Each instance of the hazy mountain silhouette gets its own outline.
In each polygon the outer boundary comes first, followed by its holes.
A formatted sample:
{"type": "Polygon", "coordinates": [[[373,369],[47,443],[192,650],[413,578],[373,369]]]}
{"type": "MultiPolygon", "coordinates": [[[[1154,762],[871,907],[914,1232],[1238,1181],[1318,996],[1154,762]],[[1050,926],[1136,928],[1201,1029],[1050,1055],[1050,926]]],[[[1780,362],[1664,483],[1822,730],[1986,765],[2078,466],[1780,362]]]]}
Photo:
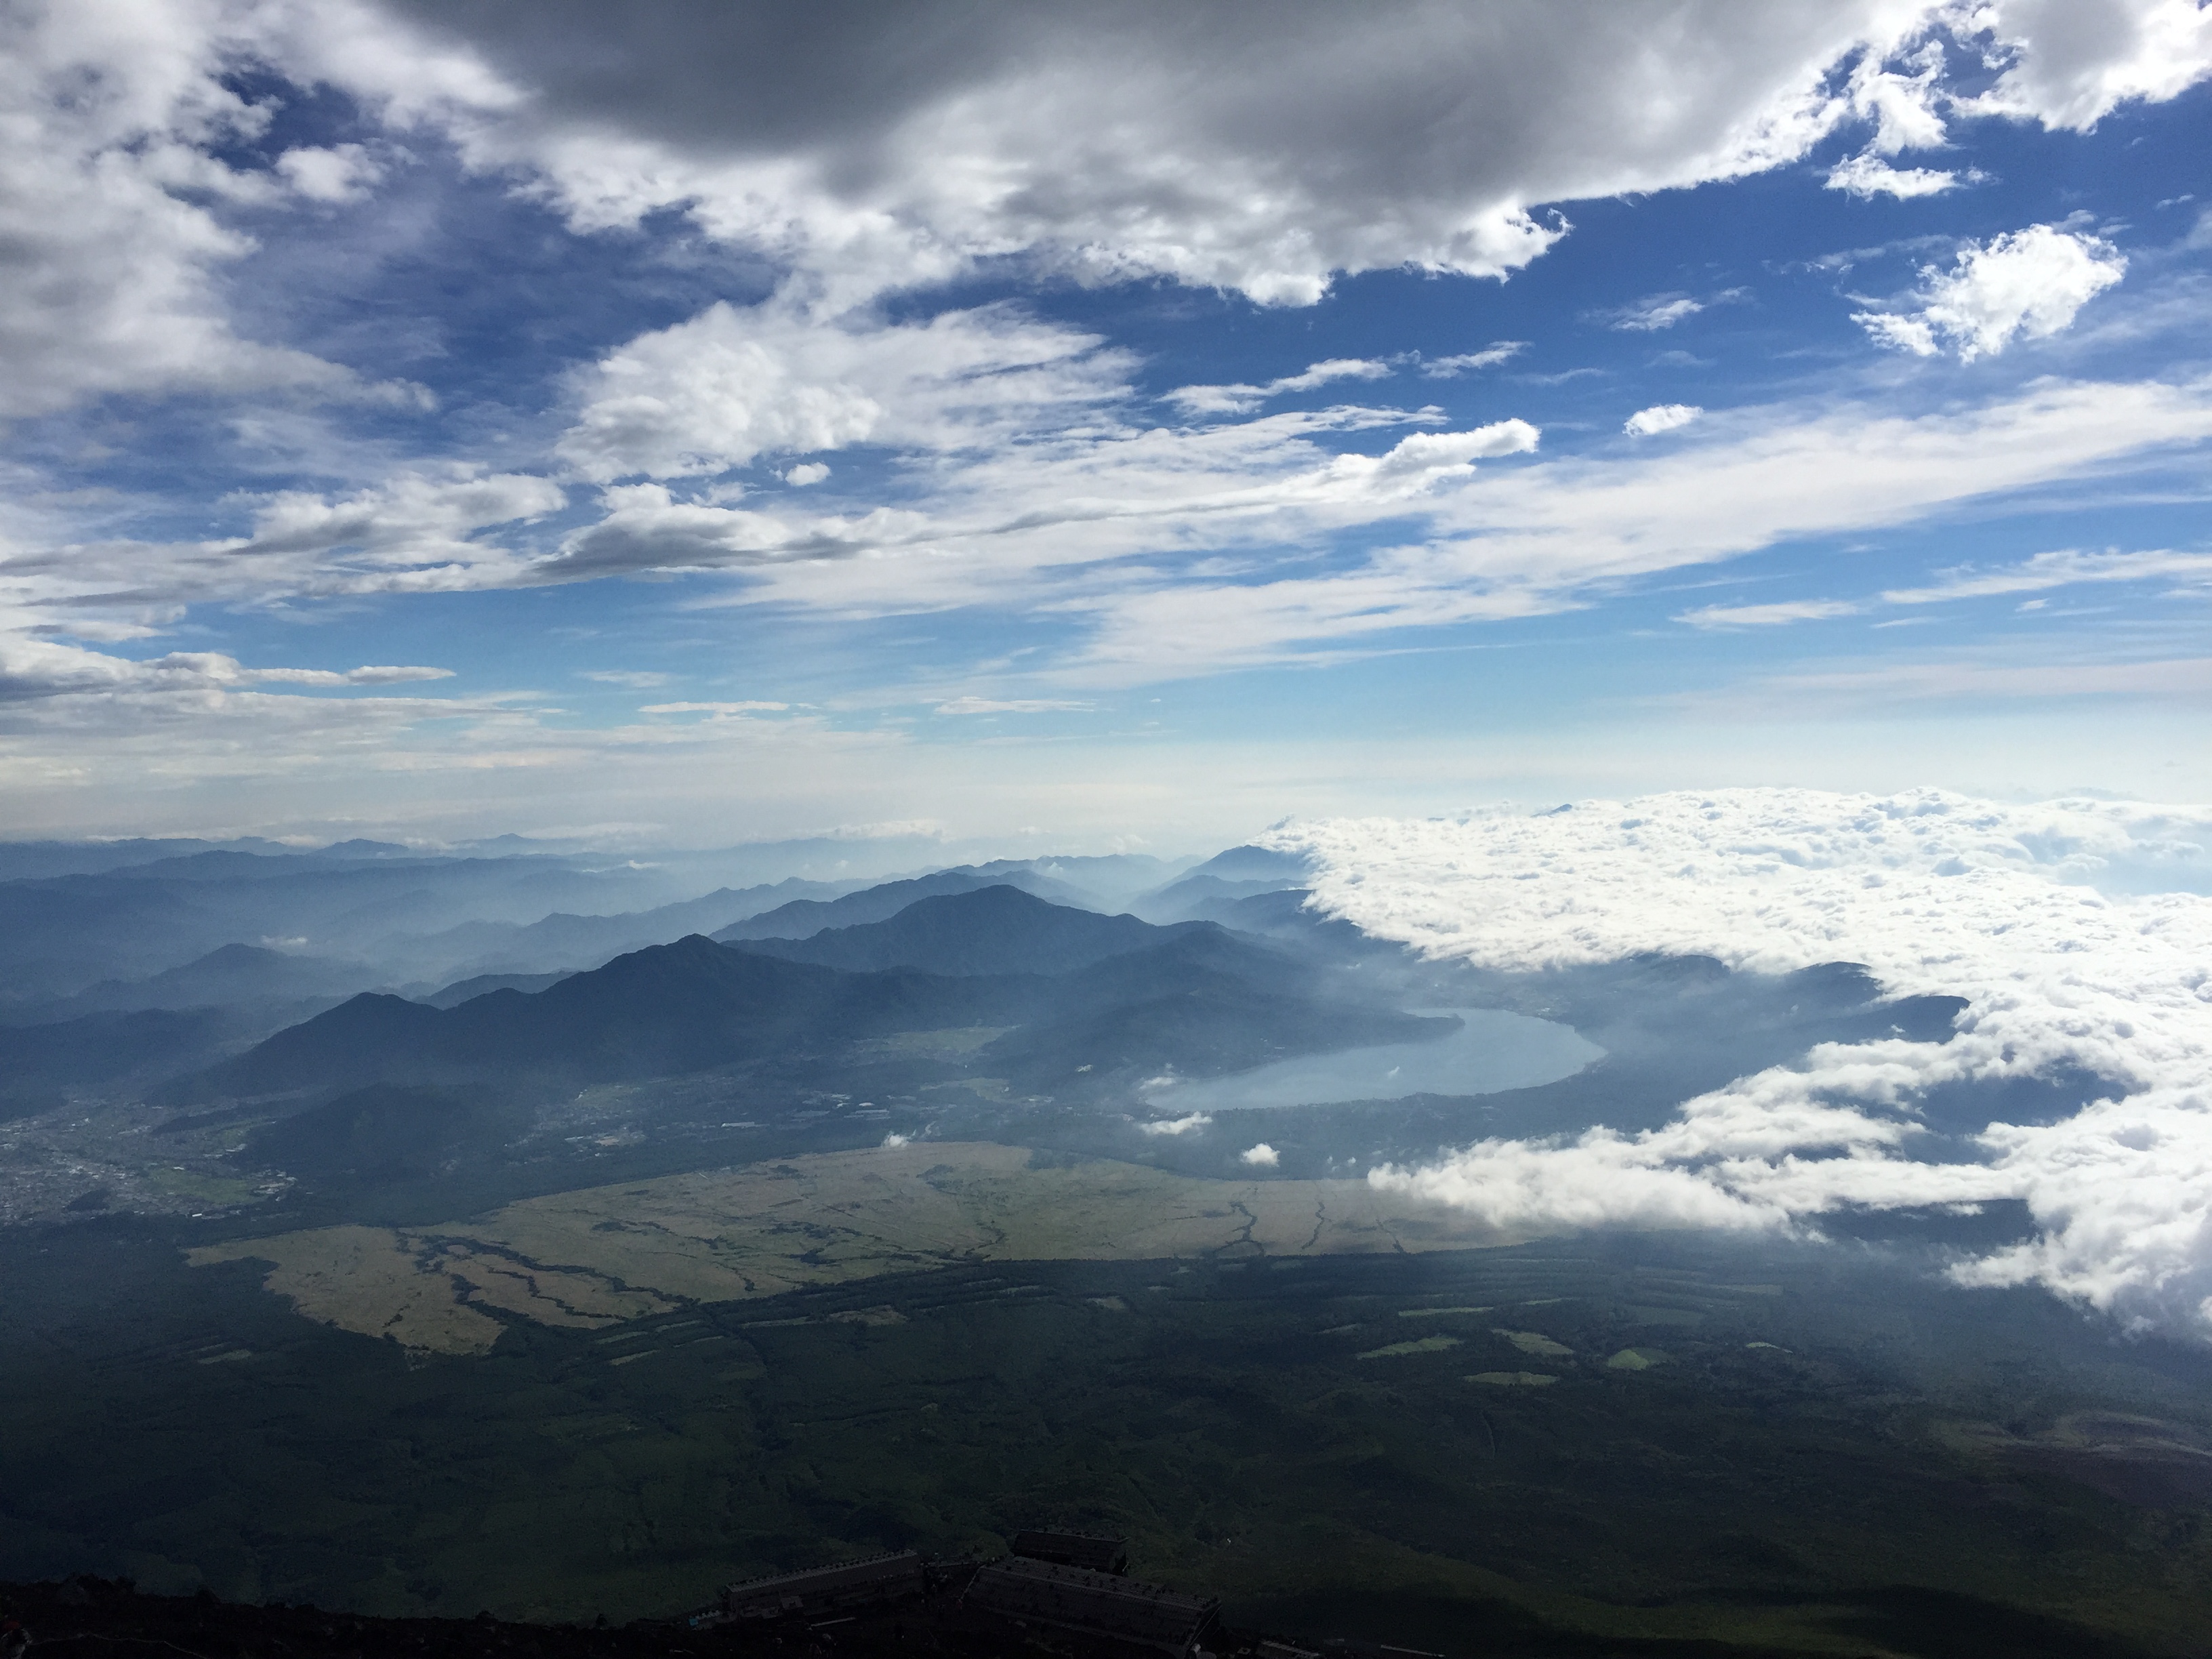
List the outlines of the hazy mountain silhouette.
{"type": "Polygon", "coordinates": [[[1146,919],[1162,921],[1196,919],[1226,920],[1223,907],[1239,899],[1304,885],[1311,876],[1308,861],[1302,856],[1248,845],[1232,848],[1194,866],[1171,883],[1133,902],[1132,908],[1146,919]]]}
{"type": "Polygon", "coordinates": [[[926,897],[971,892],[1004,881],[962,871],[948,870],[922,877],[881,884],[833,900],[795,900],[726,927],[710,936],[720,943],[769,939],[805,939],[824,930],[886,921],[916,901],[926,897]]]}
{"type": "Polygon", "coordinates": [[[222,946],[203,957],[142,980],[102,981],[57,1006],[69,1012],[226,1006],[275,1001],[295,1003],[352,993],[382,981],[382,975],[365,965],[285,952],[234,942],[222,946]]]}
{"type": "Polygon", "coordinates": [[[807,939],[743,941],[739,949],[854,971],[877,971],[902,967],[950,975],[1067,973],[1108,957],[1155,947],[1193,926],[1162,929],[1128,915],[1110,916],[1048,902],[1009,884],[917,899],[885,921],[823,930],[807,939]]]}
{"type": "Polygon", "coordinates": [[[1333,994],[1307,964],[1291,954],[1206,922],[1169,930],[1165,940],[1142,951],[1113,956],[1052,980],[1052,1017],[1024,1024],[991,1046],[991,1057],[1025,1080],[1042,1086],[1088,1071],[1100,1081],[1127,1071],[1206,1076],[1237,1071],[1290,1055],[1445,1036],[1456,1022],[1411,1016],[1384,1005],[1333,994]]]}
{"type": "Polygon", "coordinates": [[[891,1031],[991,1023],[986,1017],[1025,1003],[1018,988],[981,979],[955,980],[907,972],[857,975],[725,948],[697,935],[624,955],[599,969],[571,975],[534,996],[503,988],[444,1010],[390,995],[364,994],[276,1036],[244,1054],[164,1091],[167,1099],[283,1093],[345,1082],[599,1081],[682,1073],[891,1031]]]}
{"type": "Polygon", "coordinates": [[[740,920],[797,899],[829,900],[851,890],[851,885],[792,879],[742,889],[723,888],[701,896],[643,910],[610,915],[578,915],[558,911],[532,922],[472,921],[429,934],[391,937],[379,941],[374,949],[430,976],[530,975],[597,967],[621,953],[730,926],[740,920]]]}
{"type": "Polygon", "coordinates": [[[444,1010],[497,990],[509,989],[532,995],[574,975],[574,969],[534,974],[488,974],[475,975],[445,986],[428,994],[415,1000],[444,1010]]]}
{"type": "Polygon", "coordinates": [[[444,1009],[391,995],[362,994],[161,1092],[171,1102],[294,1093],[380,1082],[562,1085],[687,1073],[759,1059],[835,1054],[853,1040],[905,1031],[991,1025],[1016,1028],[986,1053],[1036,1082],[1140,1066],[1206,1075],[1286,1054],[1420,1036],[1432,1027],[1368,1000],[1349,999],[1294,952],[1202,923],[1170,930],[1058,907],[1003,889],[936,902],[899,927],[863,926],[804,943],[821,953],[862,962],[929,951],[933,961],[975,966],[1018,961],[1089,962],[1063,973],[934,973],[902,966],[853,970],[694,937],[630,953],[533,994],[499,988],[444,1009]]]}

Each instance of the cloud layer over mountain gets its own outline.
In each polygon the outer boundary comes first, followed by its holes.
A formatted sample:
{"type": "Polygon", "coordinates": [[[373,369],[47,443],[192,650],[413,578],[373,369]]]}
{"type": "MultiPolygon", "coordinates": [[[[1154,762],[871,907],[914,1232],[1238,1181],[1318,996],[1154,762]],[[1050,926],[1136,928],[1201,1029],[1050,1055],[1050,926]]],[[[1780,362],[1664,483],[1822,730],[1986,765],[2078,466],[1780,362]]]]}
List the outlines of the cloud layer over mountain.
{"type": "Polygon", "coordinates": [[[1583,802],[1536,817],[1503,811],[1426,822],[1344,821],[1284,827],[1272,842],[1317,857],[1316,905],[1429,954],[1518,970],[1652,951],[1708,954],[1741,968],[1785,970],[1835,959],[1865,963],[1891,992],[1958,994],[1971,1003],[1951,1042],[1834,1045],[1686,1103],[1671,1125],[1634,1136],[1600,1130],[1562,1142],[1485,1142],[1423,1167],[1379,1170],[1370,1178],[1460,1203],[1506,1224],[1808,1227],[1834,1210],[2025,1202],[2039,1231],[2033,1240],[1955,1267],[1961,1285],[2035,1282],[2126,1317],[2212,1334],[2212,814],[2085,799],[2014,807],[1931,791],[1880,799],[1778,789],[1583,802]],[[1974,1162],[1921,1161],[1921,1102],[1937,1085],[2089,1076],[2076,1111],[2053,1122],[1989,1124],[1974,1162]]]}

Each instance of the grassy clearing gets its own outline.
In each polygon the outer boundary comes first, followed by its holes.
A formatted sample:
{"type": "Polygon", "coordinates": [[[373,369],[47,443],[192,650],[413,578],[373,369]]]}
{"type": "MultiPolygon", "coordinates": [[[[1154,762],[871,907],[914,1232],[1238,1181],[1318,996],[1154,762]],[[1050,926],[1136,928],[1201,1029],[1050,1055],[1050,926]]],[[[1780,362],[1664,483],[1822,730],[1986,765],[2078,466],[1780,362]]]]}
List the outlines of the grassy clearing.
{"type": "Polygon", "coordinates": [[[499,1340],[492,1307],[547,1325],[589,1328],[666,1312],[687,1304],[765,1297],[815,1285],[987,1261],[1099,1261],[1377,1254],[1513,1243],[1454,1214],[1378,1192],[1363,1182],[1210,1182],[1111,1161],[1033,1170],[1028,1150],[990,1144],[919,1144],[781,1159],[743,1169],[627,1182],[524,1200],[478,1218],[418,1230],[334,1227],[193,1251],[194,1266],[252,1258],[273,1263],[267,1285],[311,1317],[428,1352],[483,1353],[499,1340]]]}
{"type": "Polygon", "coordinates": [[[1462,1345],[1460,1338],[1439,1335],[1395,1343],[1362,1352],[1356,1357],[1362,1360],[1446,1351],[1462,1345]]]}
{"type": "Polygon", "coordinates": [[[1010,1026],[979,1026],[899,1033],[882,1037],[860,1040],[853,1045],[854,1053],[862,1057],[891,1059],[957,1059],[973,1054],[1016,1028],[1010,1026]]]}

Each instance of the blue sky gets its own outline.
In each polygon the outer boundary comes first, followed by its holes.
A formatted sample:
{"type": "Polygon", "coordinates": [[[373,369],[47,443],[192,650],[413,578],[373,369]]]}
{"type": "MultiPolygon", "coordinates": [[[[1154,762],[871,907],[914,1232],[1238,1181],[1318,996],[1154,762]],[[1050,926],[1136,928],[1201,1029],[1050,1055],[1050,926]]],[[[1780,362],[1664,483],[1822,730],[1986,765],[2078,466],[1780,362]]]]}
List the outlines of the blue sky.
{"type": "Polygon", "coordinates": [[[1295,812],[1434,812],[1481,800],[1758,783],[2203,799],[2212,790],[2212,554],[2204,533],[2212,21],[2187,0],[1931,6],[1402,7],[1118,10],[549,7],[99,3],[9,13],[11,320],[1,324],[0,769],[9,833],[470,834],[582,830],[696,843],[894,823],[1082,847],[1202,845],[1295,812]]]}

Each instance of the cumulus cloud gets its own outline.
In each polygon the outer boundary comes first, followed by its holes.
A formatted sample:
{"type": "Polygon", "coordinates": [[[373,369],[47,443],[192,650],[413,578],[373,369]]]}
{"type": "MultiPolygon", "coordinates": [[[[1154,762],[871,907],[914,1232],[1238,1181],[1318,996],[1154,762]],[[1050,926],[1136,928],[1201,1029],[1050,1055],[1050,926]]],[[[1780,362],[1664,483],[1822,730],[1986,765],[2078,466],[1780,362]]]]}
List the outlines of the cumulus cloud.
{"type": "Polygon", "coordinates": [[[1540,441],[1540,430],[1525,421],[1513,419],[1459,433],[1416,433],[1400,441],[1381,456],[1340,455],[1310,486],[1317,494],[1340,496],[1349,492],[1398,495],[1416,494],[1443,481],[1471,477],[1476,460],[1534,452],[1540,441]]]}
{"type": "Polygon", "coordinates": [[[1629,30],[1553,8],[1400,11],[1388,29],[1324,6],[1285,9],[1258,36],[1241,15],[1164,9],[941,11],[887,31],[872,18],[790,7],[687,9],[680,27],[614,8],[562,6],[558,18],[392,4],[369,9],[349,54],[324,51],[313,66],[356,93],[439,123],[477,167],[527,175],[580,228],[635,223],[650,211],[678,207],[715,236],[772,249],[847,294],[951,276],[974,259],[1015,252],[1091,280],[1151,274],[1240,290],[1264,302],[1312,303],[1338,271],[1405,267],[1495,276],[1525,265],[1565,232],[1531,205],[1737,176],[1796,155],[1831,120],[1821,72],[1863,40],[1894,33],[1889,9],[1868,0],[1839,7],[1798,2],[1750,9],[1698,9],[1680,21],[1690,40],[1662,63],[1629,30]],[[474,66],[442,99],[425,96],[409,75],[415,58],[474,66]]]}
{"type": "Polygon", "coordinates": [[[1240,1153],[1240,1161],[1248,1165],[1273,1168],[1279,1164],[1279,1154],[1269,1143],[1261,1142],[1255,1145],[1240,1153]]]}
{"type": "Polygon", "coordinates": [[[344,143],[329,147],[300,147],[287,151],[277,158],[275,167],[300,195],[317,203],[337,204],[356,200],[383,178],[384,169],[360,143],[344,143]]]}
{"type": "Polygon", "coordinates": [[[2203,74],[2204,34],[2185,0],[2111,0],[2073,20],[2056,0],[2012,0],[1978,9],[1869,0],[1689,6],[1671,15],[1668,52],[1601,4],[1393,9],[1389,26],[1323,4],[1279,8],[1257,35],[1242,15],[1136,7],[933,12],[887,30],[872,15],[789,6],[681,8],[676,15],[571,3],[521,12],[361,0],[311,38],[271,9],[260,50],[409,121],[436,125],[478,168],[521,177],[582,228],[634,224],[659,210],[684,210],[709,234],[763,249],[816,276],[836,300],[954,276],[979,259],[1014,255],[1093,281],[1150,274],[1239,290],[1266,303],[1312,303],[1337,273],[1403,267],[1492,276],[1521,269],[1566,232],[1534,207],[1739,177],[1794,161],[1842,122],[1873,121],[1881,153],[1937,141],[1949,97],[1930,28],[1996,52],[2008,68],[1970,112],[2080,127],[2126,100],[2169,98],[2203,74]]]}
{"type": "Polygon", "coordinates": [[[1838,170],[1841,187],[1923,191],[1943,174],[1875,161],[1942,143],[1947,119],[1994,116],[2081,131],[2127,102],[2173,98],[2212,65],[2205,19],[2187,0],[2008,0],[1970,9],[1930,0],[1785,0],[1755,7],[1692,3],[1670,16],[1668,51],[1599,3],[1394,9],[1388,26],[1323,4],[1280,8],[1257,37],[1243,15],[1165,8],[934,9],[884,28],[875,16],[790,5],[435,7],[414,0],[340,0],[307,9],[273,0],[82,1],[10,10],[0,62],[9,150],[0,205],[11,306],[0,337],[9,366],[0,414],[40,413],[107,392],[347,390],[344,370],[236,328],[216,279],[255,246],[246,216],[342,204],[375,185],[378,144],[303,145],[257,165],[270,107],[240,95],[234,70],[339,89],[397,143],[427,132],[589,232],[679,211],[707,234],[766,258],[826,314],[1006,258],[1097,282],[1149,276],[1237,290],[1267,303],[1312,303],[1339,273],[1406,268],[1498,277],[1528,265],[1569,229],[1542,206],[1728,179],[1791,162],[1843,124],[1872,123],[1871,160],[1838,170]],[[1993,57],[2002,71],[1978,97],[1948,87],[1938,36],[1993,57]]]}
{"type": "Polygon", "coordinates": [[[2212,811],[2074,800],[2016,807],[1929,791],[1887,798],[1750,789],[1590,803],[1535,818],[1500,811],[1419,823],[1364,820],[1283,827],[1269,841],[1318,859],[1316,907],[1425,951],[1512,969],[1614,959],[1638,951],[1710,954],[1738,967],[1775,972],[1838,959],[1864,963],[1893,993],[1959,994],[1970,1002],[1951,1042],[1835,1044],[1686,1103],[1670,1124],[1638,1135],[1597,1130],[1565,1143],[1484,1142],[1420,1169],[1385,1169],[1370,1176],[1522,1224],[1802,1226],[1837,1208],[2025,1202],[2039,1229],[2033,1243],[1969,1262],[1955,1276],[1972,1284],[2036,1282],[2120,1316],[2212,1333],[2212,811]],[[1917,1100],[1938,1084],[2084,1074],[2108,1089],[2057,1124],[1990,1126],[1972,1163],[1917,1161],[1917,1100]]]}
{"type": "Polygon", "coordinates": [[[1977,13],[1973,21],[1989,31],[1996,51],[2008,62],[1994,83],[1978,98],[1960,101],[1963,111],[2036,121],[2052,130],[2087,131],[2125,102],[2167,100],[2212,75],[2212,14],[2193,0],[2006,0],[1977,13]]]}
{"type": "Polygon", "coordinates": [[[1154,1120],[1140,1122],[1137,1126],[1140,1133],[1152,1136],[1180,1136],[1209,1126],[1213,1121],[1209,1114],[1194,1113],[1173,1118],[1154,1120]]]}
{"type": "MultiPolygon", "coordinates": [[[[1953,171],[1923,168],[1897,168],[1876,155],[1862,154],[1839,163],[1831,170],[1826,181],[1827,188],[1841,191],[1864,200],[1883,193],[1901,199],[1915,199],[1939,194],[1958,187],[1963,182],[1960,174],[1953,171]]],[[[1978,177],[1970,172],[1967,182],[1978,177]]]]}
{"type": "Polygon", "coordinates": [[[788,468],[782,475],[785,483],[794,487],[805,488],[822,483],[830,476],[831,469],[826,463],[813,462],[798,465],[788,468]]]}
{"type": "MultiPolygon", "coordinates": [[[[1054,420],[1122,394],[1130,360],[1091,335],[1036,320],[1012,305],[944,313],[923,323],[890,324],[862,313],[824,322],[787,297],[745,310],[720,302],[685,322],[633,339],[578,378],[578,416],[556,451],[580,477],[602,483],[636,476],[661,479],[720,473],[767,453],[805,453],[866,443],[927,449],[959,448],[1010,440],[1042,418],[1054,420]]],[[[818,463],[785,473],[791,483],[818,483],[828,469],[818,463]]]]}
{"type": "Polygon", "coordinates": [[[1674,404],[1651,406],[1635,412],[1624,423],[1623,431],[1632,436],[1648,436],[1678,429],[1697,421],[1705,411],[1698,406],[1674,404]]]}
{"type": "Polygon", "coordinates": [[[284,178],[231,166],[218,153],[261,132],[269,113],[226,85],[222,9],[209,3],[143,6],[85,0],[84,3],[14,6],[0,15],[0,280],[10,297],[0,313],[0,418],[44,414],[104,393],[346,389],[353,379],[345,370],[305,353],[239,337],[216,286],[218,271],[252,251],[253,240],[227,219],[224,208],[277,200],[288,188],[284,178]]]}
{"type": "Polygon", "coordinates": [[[2014,338],[2042,339],[2065,330],[2088,300],[2123,279],[2128,262],[2108,240],[2048,225],[2037,225],[1961,249],[1951,270],[1923,266],[1921,288],[1904,310],[1856,313],[1853,317],[1877,343],[1919,356],[1934,356],[1948,348],[1965,362],[2002,351],[2014,338]]]}

